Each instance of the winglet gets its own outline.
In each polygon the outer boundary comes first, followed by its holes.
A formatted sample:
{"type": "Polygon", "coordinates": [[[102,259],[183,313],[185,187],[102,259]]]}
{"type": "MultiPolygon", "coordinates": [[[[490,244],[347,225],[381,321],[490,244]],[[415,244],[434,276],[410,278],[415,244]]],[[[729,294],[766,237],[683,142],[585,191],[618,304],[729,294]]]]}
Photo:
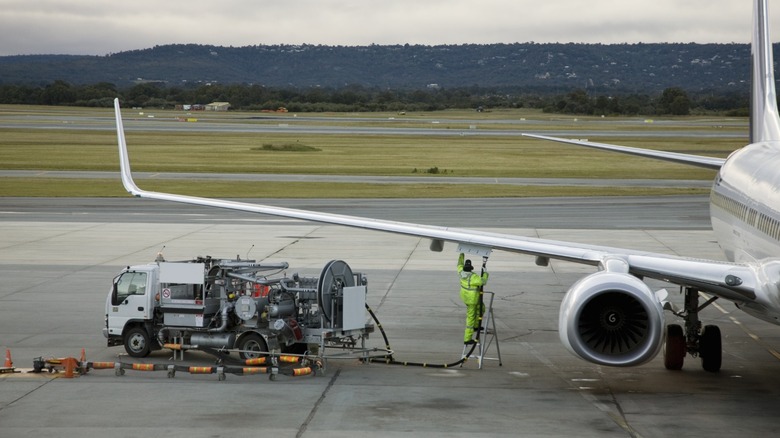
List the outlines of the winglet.
{"type": "Polygon", "coordinates": [[[120,162],[120,170],[122,182],[126,190],[131,194],[135,196],[140,196],[139,194],[140,190],[135,183],[132,177],[124,131],[120,107],[119,99],[115,97],[114,103],[117,134],[120,162]]]}
{"type": "Polygon", "coordinates": [[[769,29],[767,0],[756,0],[754,6],[754,21],[751,51],[752,59],[752,95],[750,133],[750,142],[780,141],[780,118],[778,117],[777,98],[774,79],[774,74],[772,48],[769,29]]]}

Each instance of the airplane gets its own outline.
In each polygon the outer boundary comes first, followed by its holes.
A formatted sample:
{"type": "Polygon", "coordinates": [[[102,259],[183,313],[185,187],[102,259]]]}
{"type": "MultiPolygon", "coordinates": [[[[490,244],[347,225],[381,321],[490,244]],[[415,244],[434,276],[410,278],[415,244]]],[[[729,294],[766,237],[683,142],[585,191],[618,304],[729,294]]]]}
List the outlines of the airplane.
{"type": "Polygon", "coordinates": [[[705,371],[718,372],[722,365],[721,333],[717,325],[703,325],[698,316],[701,310],[719,299],[731,301],[741,310],[761,320],[780,325],[780,141],[780,120],[777,107],[771,42],[769,33],[767,0],[755,0],[753,14],[750,143],[724,159],[528,134],[530,137],[631,154],[717,170],[710,194],[711,222],[716,238],[728,261],[696,259],[665,254],[480,231],[400,222],[142,190],[133,181],[118,98],[114,102],[121,175],[124,187],[133,196],[209,207],[213,207],[393,233],[431,239],[430,250],[442,252],[445,242],[457,243],[460,250],[483,255],[499,250],[535,256],[537,265],[546,266],[553,259],[594,266],[595,271],[574,283],[566,293],[559,310],[559,338],[568,351],[586,361],[605,366],[625,367],[643,365],[663,351],[665,368],[680,371],[687,355],[701,358],[701,366],[705,371]],[[684,306],[680,310],[670,302],[665,288],[654,292],[644,281],[645,277],[678,285],[684,294],[684,306]],[[683,318],[684,325],[666,324],[665,310],[683,318]]]}

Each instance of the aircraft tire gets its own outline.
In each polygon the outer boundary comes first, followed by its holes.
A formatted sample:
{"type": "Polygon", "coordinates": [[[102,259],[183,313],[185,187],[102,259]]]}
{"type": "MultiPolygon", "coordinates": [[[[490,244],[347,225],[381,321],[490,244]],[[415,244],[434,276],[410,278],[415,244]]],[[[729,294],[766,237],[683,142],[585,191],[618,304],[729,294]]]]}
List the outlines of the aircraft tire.
{"type": "Polygon", "coordinates": [[[681,370],[683,366],[686,353],[686,341],[684,336],[682,327],[677,324],[669,324],[667,327],[666,339],[664,351],[664,364],[666,369],[671,370],[681,370]]]}
{"type": "Polygon", "coordinates": [[[702,363],[702,367],[705,371],[712,372],[717,372],[721,369],[722,361],[722,348],[721,333],[719,327],[714,325],[706,325],[702,331],[700,339],[700,354],[702,363]]]}

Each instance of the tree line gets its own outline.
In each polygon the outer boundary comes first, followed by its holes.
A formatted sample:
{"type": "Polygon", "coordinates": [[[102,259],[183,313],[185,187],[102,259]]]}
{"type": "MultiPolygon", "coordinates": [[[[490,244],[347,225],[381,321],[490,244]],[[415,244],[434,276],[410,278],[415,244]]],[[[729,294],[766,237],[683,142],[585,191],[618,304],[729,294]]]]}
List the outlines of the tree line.
{"type": "Polygon", "coordinates": [[[229,102],[232,109],[249,111],[276,110],[283,107],[292,112],[374,112],[431,111],[451,109],[537,108],[546,112],[583,115],[659,115],[718,114],[739,116],[748,114],[749,99],[745,92],[702,92],[690,93],[678,87],[665,88],[661,94],[601,94],[583,89],[566,90],[518,88],[492,89],[478,86],[451,88],[400,89],[394,90],[355,85],[338,88],[318,87],[288,88],[235,84],[217,84],[186,87],[172,87],[157,83],[142,83],[121,89],[113,84],[104,82],[88,85],[75,85],[59,80],[44,86],[14,85],[0,85],[0,104],[59,105],[93,107],[112,107],[114,97],[119,97],[125,107],[173,108],[178,105],[229,102]]]}

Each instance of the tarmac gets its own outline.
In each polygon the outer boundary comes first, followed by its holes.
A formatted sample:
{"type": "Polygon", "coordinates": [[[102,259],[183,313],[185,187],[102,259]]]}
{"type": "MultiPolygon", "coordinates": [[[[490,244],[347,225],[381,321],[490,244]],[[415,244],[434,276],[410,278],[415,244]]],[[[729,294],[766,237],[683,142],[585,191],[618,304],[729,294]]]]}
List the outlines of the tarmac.
{"type": "MultiPolygon", "coordinates": [[[[587,363],[571,355],[558,341],[558,307],[568,287],[593,268],[554,261],[547,267],[536,266],[532,257],[495,251],[487,264],[491,274],[487,289],[495,293],[494,310],[501,360],[486,360],[481,370],[473,357],[461,367],[439,368],[364,363],[354,358],[328,359],[323,375],[269,379],[268,375],[236,376],[198,375],[132,371],[118,377],[113,370],[94,370],[77,378],[63,378],[63,373],[27,373],[36,357],[77,357],[84,351],[87,361],[173,363],[168,349],[141,360],[127,357],[121,347],[107,347],[102,332],[105,300],[113,278],[124,265],[151,262],[160,250],[169,261],[206,255],[289,262],[288,274],[317,275],[329,260],[340,259],[368,277],[368,301],[386,332],[396,360],[439,364],[460,360],[465,310],[458,296],[455,245],[447,245],[442,253],[429,252],[427,240],[246,214],[225,222],[224,213],[156,203],[149,213],[129,216],[136,206],[142,211],[151,205],[130,197],[101,208],[101,200],[26,200],[0,197],[0,354],[9,349],[19,373],[0,375],[0,437],[44,436],[117,437],[159,436],[174,437],[388,437],[415,436],[438,437],[565,437],[770,436],[776,434],[780,394],[780,340],[778,327],[756,320],[721,300],[701,313],[705,324],[719,324],[723,333],[723,369],[718,373],[703,372],[697,359],[688,357],[682,372],[665,371],[661,356],[646,365],[630,368],[608,368],[587,363]]],[[[718,259],[723,258],[706,223],[706,202],[684,212],[698,225],[674,228],[628,227],[626,214],[616,214],[616,227],[611,226],[610,203],[597,204],[601,217],[576,217],[565,202],[552,228],[540,218],[535,226],[492,221],[490,208],[479,216],[463,215],[460,226],[508,233],[718,259]]],[[[202,352],[187,352],[181,364],[208,366],[215,360],[202,352]]],[[[666,287],[679,304],[682,298],[673,285],[652,281],[652,289],[666,287]]],[[[369,347],[386,348],[378,331],[370,335],[369,347]]],[[[498,350],[491,344],[486,356],[497,359],[498,350]]],[[[655,205],[636,200],[640,212],[655,205]]],[[[332,201],[343,214],[350,211],[337,201],[332,201]]],[[[429,222],[423,216],[406,218],[429,222]]],[[[581,204],[604,201],[582,199],[581,204]]],[[[549,215],[557,214],[551,201],[549,215]]],[[[667,323],[678,319],[668,313],[667,323]]],[[[625,212],[617,201],[615,211],[625,212]]]]}

